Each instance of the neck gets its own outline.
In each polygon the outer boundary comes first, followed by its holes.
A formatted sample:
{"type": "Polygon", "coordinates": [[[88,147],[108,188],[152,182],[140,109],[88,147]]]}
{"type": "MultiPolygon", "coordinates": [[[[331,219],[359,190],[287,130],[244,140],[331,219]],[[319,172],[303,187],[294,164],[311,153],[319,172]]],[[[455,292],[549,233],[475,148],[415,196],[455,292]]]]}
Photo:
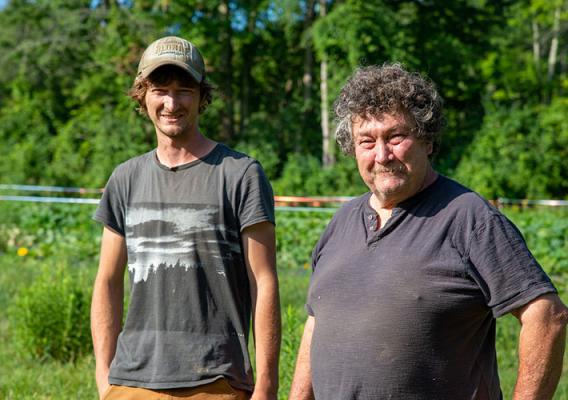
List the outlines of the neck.
{"type": "Polygon", "coordinates": [[[189,163],[205,156],[215,147],[216,143],[212,140],[207,138],[198,131],[194,135],[181,137],[170,137],[158,133],[157,156],[160,163],[170,168],[189,163]]]}

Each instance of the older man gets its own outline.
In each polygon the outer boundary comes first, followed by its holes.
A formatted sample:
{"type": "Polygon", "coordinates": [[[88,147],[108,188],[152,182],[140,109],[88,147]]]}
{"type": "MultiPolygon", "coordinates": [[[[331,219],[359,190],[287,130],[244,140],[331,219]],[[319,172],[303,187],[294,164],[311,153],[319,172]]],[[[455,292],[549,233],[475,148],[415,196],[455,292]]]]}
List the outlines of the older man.
{"type": "Polygon", "coordinates": [[[430,81],[395,64],[360,68],[348,81],[335,104],[338,122],[337,139],[344,153],[355,155],[360,175],[371,191],[345,205],[332,219],[313,252],[313,271],[306,307],[309,314],[300,348],[290,399],[347,400],[358,399],[475,400],[497,400],[502,398],[498,374],[495,341],[496,318],[511,312],[522,324],[519,342],[519,368],[514,399],[552,399],[561,371],[568,313],[551,282],[527,248],[518,230],[497,210],[477,194],[433,170],[430,160],[436,150],[443,119],[441,99],[430,81]]]}
{"type": "Polygon", "coordinates": [[[274,208],[272,190],[258,162],[206,137],[199,128],[199,118],[211,100],[212,89],[206,78],[203,57],[193,44],[179,37],[164,37],[150,44],[142,56],[130,94],[154,125],[157,141],[156,149],[125,162],[116,168],[108,182],[94,218],[104,224],[99,269],[94,288],[91,318],[99,395],[104,399],[235,399],[275,400],[278,386],[278,358],[280,339],[278,288],[275,264],[274,208]],[[257,380],[254,385],[247,344],[252,313],[255,343],[257,380]],[[130,298],[128,314],[123,328],[122,321],[124,272],[127,264],[130,275],[130,298]]]}

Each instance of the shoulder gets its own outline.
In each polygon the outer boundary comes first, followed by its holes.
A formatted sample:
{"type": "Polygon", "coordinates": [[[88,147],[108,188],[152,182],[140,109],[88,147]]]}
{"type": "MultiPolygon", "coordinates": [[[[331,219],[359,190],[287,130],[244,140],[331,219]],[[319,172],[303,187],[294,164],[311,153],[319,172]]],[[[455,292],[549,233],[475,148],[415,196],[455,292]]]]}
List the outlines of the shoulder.
{"type": "Polygon", "coordinates": [[[261,165],[258,161],[244,153],[235,150],[222,143],[218,143],[210,160],[220,167],[224,172],[224,173],[238,179],[243,179],[254,178],[260,176],[264,178],[264,171],[261,165]]]}
{"type": "Polygon", "coordinates": [[[472,219],[472,222],[478,222],[490,218],[502,216],[501,212],[492,204],[486,199],[476,192],[449,178],[444,176],[440,176],[433,189],[431,194],[425,203],[435,209],[444,210],[455,218],[462,219],[460,218],[472,219]]]}
{"type": "Polygon", "coordinates": [[[219,158],[222,162],[243,167],[244,166],[248,166],[252,164],[259,164],[256,160],[244,153],[235,150],[222,143],[218,143],[214,151],[217,158],[219,158]]]}
{"type": "Polygon", "coordinates": [[[116,167],[112,173],[111,179],[127,179],[136,173],[140,172],[142,168],[147,168],[153,161],[153,157],[155,157],[155,148],[153,150],[138,156],[132,158],[128,160],[123,162],[116,167]]]}
{"type": "Polygon", "coordinates": [[[429,214],[436,218],[436,226],[447,231],[456,247],[465,254],[474,241],[478,240],[488,233],[495,234],[501,231],[512,237],[521,238],[522,236],[514,224],[489,201],[474,191],[451,179],[440,176],[441,180],[427,201],[429,214]]]}

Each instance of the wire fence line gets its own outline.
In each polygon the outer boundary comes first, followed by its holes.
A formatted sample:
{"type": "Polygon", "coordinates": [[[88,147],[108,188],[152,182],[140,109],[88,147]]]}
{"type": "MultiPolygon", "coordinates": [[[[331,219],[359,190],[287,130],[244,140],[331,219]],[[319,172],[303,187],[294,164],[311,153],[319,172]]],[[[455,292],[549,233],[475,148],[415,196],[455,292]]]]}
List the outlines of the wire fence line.
{"type": "MultiPolygon", "coordinates": [[[[280,211],[309,212],[333,212],[342,204],[354,198],[346,196],[274,196],[276,209],[280,211]]],[[[87,195],[101,195],[104,189],[54,186],[22,185],[12,184],[0,184],[0,191],[55,193],[87,195]]],[[[99,204],[99,198],[73,197],[37,196],[12,195],[0,195],[0,201],[18,201],[23,202],[46,203],[87,204],[99,204]]],[[[549,207],[564,207],[568,206],[568,200],[522,199],[498,198],[490,202],[499,208],[514,205],[522,207],[544,206],[549,207]]]]}

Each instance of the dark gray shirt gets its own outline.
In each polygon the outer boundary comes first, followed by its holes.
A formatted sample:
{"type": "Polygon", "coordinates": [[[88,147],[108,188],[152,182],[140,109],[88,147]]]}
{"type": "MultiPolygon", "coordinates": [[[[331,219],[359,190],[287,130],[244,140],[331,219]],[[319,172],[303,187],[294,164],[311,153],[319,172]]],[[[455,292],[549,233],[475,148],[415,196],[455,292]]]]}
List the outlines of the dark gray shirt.
{"type": "Polygon", "coordinates": [[[154,151],[128,161],[117,167],[108,182],[95,218],[126,238],[131,289],[129,309],[123,330],[118,339],[116,354],[111,366],[109,383],[157,389],[195,386],[208,383],[224,375],[235,387],[250,391],[253,387],[252,371],[247,348],[251,303],[248,280],[241,242],[241,233],[244,228],[263,221],[275,222],[272,190],[258,162],[219,143],[213,151],[202,159],[171,169],[160,164],[154,151]]]}
{"type": "Polygon", "coordinates": [[[383,399],[450,400],[496,400],[502,398],[498,375],[495,348],[495,318],[526,304],[533,299],[555,289],[527,248],[521,234],[501,213],[472,191],[445,177],[440,177],[431,186],[396,207],[386,225],[376,230],[376,212],[369,206],[370,192],[354,200],[338,211],[323,234],[313,253],[313,273],[307,300],[308,313],[316,320],[311,349],[312,380],[317,400],[383,399]]]}

